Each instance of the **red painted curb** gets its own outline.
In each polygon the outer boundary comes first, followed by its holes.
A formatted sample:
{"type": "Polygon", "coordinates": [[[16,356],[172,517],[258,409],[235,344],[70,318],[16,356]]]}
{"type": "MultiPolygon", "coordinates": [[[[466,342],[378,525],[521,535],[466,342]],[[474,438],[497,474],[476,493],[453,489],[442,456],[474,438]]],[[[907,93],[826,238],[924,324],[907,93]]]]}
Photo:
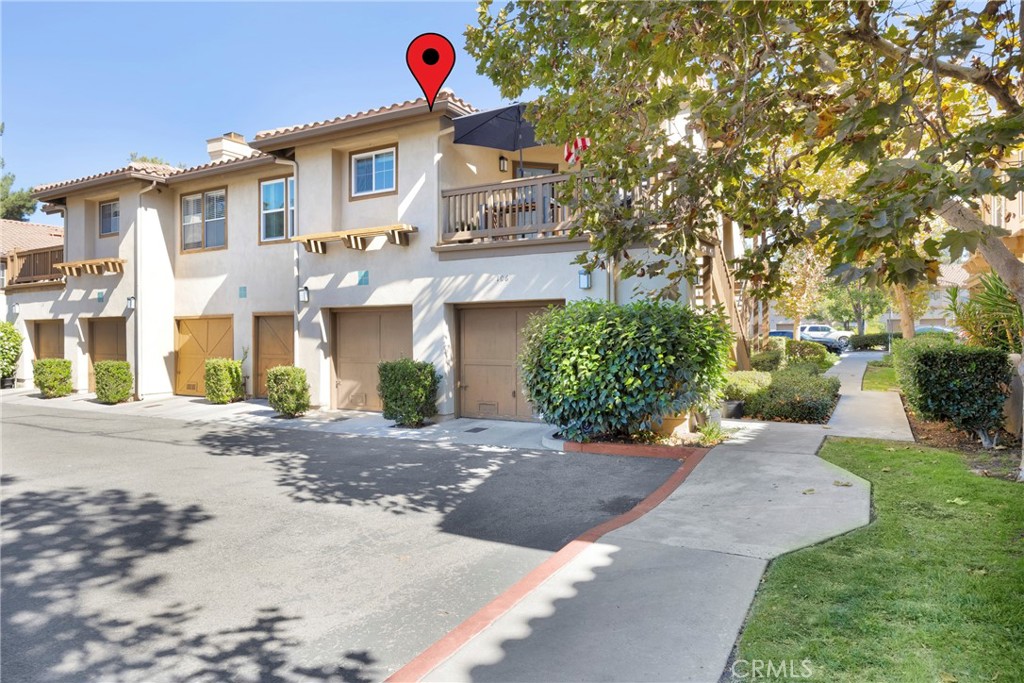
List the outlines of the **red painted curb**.
{"type": "Polygon", "coordinates": [[[386,679],[386,683],[402,683],[418,681],[455,653],[471,639],[483,631],[545,581],[603,535],[629,524],[655,508],[679,487],[702,459],[707,451],[702,449],[695,450],[663,484],[633,508],[586,531],[528,573],[521,579],[393,674],[386,679]]]}
{"type": "Polygon", "coordinates": [[[564,452],[576,452],[593,454],[670,459],[681,460],[699,455],[706,454],[710,449],[688,446],[674,446],[651,444],[638,444],[607,442],[583,442],[565,441],[563,447],[564,452]]]}

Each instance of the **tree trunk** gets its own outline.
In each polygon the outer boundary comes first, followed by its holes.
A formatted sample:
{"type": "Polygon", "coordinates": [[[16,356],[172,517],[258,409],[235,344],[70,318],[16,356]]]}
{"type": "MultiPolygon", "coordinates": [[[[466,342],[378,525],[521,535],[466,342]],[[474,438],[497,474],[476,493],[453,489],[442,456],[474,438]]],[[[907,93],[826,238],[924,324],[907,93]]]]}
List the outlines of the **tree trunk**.
{"type": "MultiPolygon", "coordinates": [[[[912,339],[915,333],[915,329],[913,311],[906,288],[902,285],[898,284],[893,286],[895,297],[897,301],[900,314],[900,326],[902,335],[904,339],[912,339]]],[[[891,326],[891,320],[887,323],[891,326]]]]}
{"type": "Polygon", "coordinates": [[[800,333],[801,317],[798,316],[793,318],[793,340],[800,340],[800,333]]]}
{"type": "MultiPolygon", "coordinates": [[[[1003,242],[999,235],[992,234],[991,229],[976,212],[959,200],[948,200],[938,214],[951,226],[961,230],[978,232],[986,236],[979,244],[978,249],[990,267],[1006,283],[1024,311],[1024,265],[1003,242]]],[[[1018,481],[1024,482],[1024,443],[1022,443],[1021,463],[1018,472],[1018,481]]],[[[1024,352],[1021,361],[1017,364],[1016,371],[1024,382],[1024,352]]]]}

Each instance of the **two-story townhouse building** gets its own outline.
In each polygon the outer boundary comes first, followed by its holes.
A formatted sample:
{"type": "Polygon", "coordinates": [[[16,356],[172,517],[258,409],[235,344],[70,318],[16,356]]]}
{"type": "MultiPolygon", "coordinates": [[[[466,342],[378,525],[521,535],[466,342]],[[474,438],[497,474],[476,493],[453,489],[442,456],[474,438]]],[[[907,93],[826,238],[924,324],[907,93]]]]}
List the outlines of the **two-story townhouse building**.
{"type": "Polygon", "coordinates": [[[521,326],[532,312],[579,298],[625,300],[637,294],[636,282],[618,282],[613,269],[584,275],[573,261],[587,240],[568,236],[565,195],[571,191],[561,146],[534,146],[518,154],[454,142],[453,119],[476,111],[449,92],[442,92],[432,110],[420,99],[323,121],[259,132],[250,143],[234,133],[207,141],[211,162],[187,169],[136,163],[114,171],[37,188],[35,195],[66,220],[65,260],[56,266],[66,276],[57,290],[22,293],[16,321],[32,339],[19,376],[31,377],[28,364],[38,348],[38,322],[53,327],[72,366],[76,390],[90,390],[92,362],[121,357],[133,365],[139,398],[170,394],[203,395],[203,365],[210,356],[244,358],[250,393],[264,395],[266,369],[291,362],[307,370],[313,403],[324,408],[379,410],[376,365],[382,360],[406,356],[433,363],[442,375],[439,414],[528,420],[533,415],[517,376],[521,326]]]}

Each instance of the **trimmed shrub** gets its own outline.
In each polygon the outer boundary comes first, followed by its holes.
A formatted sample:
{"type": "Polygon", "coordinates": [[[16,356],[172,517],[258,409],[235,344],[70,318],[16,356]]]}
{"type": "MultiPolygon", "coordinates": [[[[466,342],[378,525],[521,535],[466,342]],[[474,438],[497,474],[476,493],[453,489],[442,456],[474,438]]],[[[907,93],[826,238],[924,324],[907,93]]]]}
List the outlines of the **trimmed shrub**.
{"type": "Polygon", "coordinates": [[[1013,370],[1008,354],[1001,350],[958,345],[947,340],[923,337],[904,342],[893,353],[898,381],[908,404],[915,413],[925,419],[950,421],[959,429],[977,434],[986,448],[996,446],[996,435],[1005,422],[1003,407],[1008,394],[1013,370]]]}
{"type": "Polygon", "coordinates": [[[817,365],[818,373],[823,372],[839,362],[839,357],[829,352],[825,346],[817,342],[801,340],[786,340],[786,368],[796,363],[817,365]]]}
{"type": "Polygon", "coordinates": [[[70,395],[73,391],[71,379],[71,361],[66,359],[39,359],[33,361],[33,382],[45,398],[54,398],[70,395]]]}
{"type": "Polygon", "coordinates": [[[809,360],[798,360],[787,363],[784,370],[792,372],[797,372],[810,375],[822,375],[825,369],[820,362],[809,360]]]}
{"type": "Polygon", "coordinates": [[[242,361],[225,358],[211,358],[206,360],[205,367],[205,394],[208,401],[215,404],[225,404],[244,399],[244,381],[242,372],[242,361]]]}
{"type": "Polygon", "coordinates": [[[777,370],[783,366],[785,358],[783,352],[777,349],[768,350],[753,354],[750,359],[752,369],[756,371],[770,372],[777,370]]]}
{"type": "Polygon", "coordinates": [[[12,322],[0,322],[0,377],[10,377],[15,374],[17,367],[17,362],[21,355],[23,347],[24,338],[12,322]]]}
{"type": "Polygon", "coordinates": [[[767,387],[771,381],[771,376],[770,372],[754,371],[735,371],[726,374],[726,382],[723,392],[725,400],[744,401],[758,391],[767,387]]]}
{"type": "Polygon", "coordinates": [[[133,378],[130,366],[127,361],[98,361],[94,366],[95,383],[97,400],[106,404],[114,404],[126,401],[132,396],[133,378]]]}
{"type": "Polygon", "coordinates": [[[650,429],[655,419],[675,415],[694,406],[707,407],[718,403],[728,367],[732,336],[721,310],[701,312],[675,303],[640,301],[625,305],[588,300],[576,301],[531,317],[523,330],[522,377],[532,403],[546,420],[558,426],[565,439],[583,441],[602,436],[627,436],[650,429]]]}
{"type": "Polygon", "coordinates": [[[311,400],[307,377],[304,369],[292,366],[277,366],[267,370],[266,380],[268,393],[268,401],[271,407],[283,415],[290,417],[295,417],[304,413],[309,409],[311,400]]]}
{"type": "Polygon", "coordinates": [[[769,337],[765,340],[764,349],[762,350],[778,350],[785,357],[787,342],[791,340],[784,337],[769,337]]]}
{"type": "MultiPolygon", "coordinates": [[[[851,335],[848,347],[852,350],[861,350],[879,348],[883,349],[888,346],[890,335],[887,333],[872,333],[861,335],[851,335]]],[[[891,336],[893,340],[902,339],[902,334],[899,332],[894,332],[891,336]]]]}
{"type": "Polygon", "coordinates": [[[821,423],[827,422],[839,398],[840,381],[838,377],[823,376],[798,369],[786,369],[772,373],[771,384],[748,399],[744,404],[745,414],[761,419],[792,422],[821,423]]]}
{"type": "Polygon", "coordinates": [[[394,361],[384,361],[378,364],[379,381],[378,390],[383,406],[383,416],[387,419],[394,419],[399,426],[419,427],[437,413],[436,402],[441,377],[432,363],[415,361],[407,358],[394,361]]]}

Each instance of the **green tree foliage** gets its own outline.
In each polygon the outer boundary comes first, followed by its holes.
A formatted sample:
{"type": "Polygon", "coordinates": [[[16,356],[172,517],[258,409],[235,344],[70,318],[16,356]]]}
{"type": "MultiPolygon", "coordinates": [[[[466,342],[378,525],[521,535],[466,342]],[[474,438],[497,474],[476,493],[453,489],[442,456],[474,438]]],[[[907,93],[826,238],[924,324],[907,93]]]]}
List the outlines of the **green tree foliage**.
{"type": "Polygon", "coordinates": [[[867,321],[885,312],[890,304],[885,291],[862,282],[844,284],[832,280],[824,289],[821,302],[814,316],[830,321],[839,321],[847,328],[850,324],[855,324],[857,333],[863,335],[867,321]]]}
{"type": "Polygon", "coordinates": [[[128,159],[129,162],[137,162],[157,164],[170,166],[170,163],[161,157],[152,155],[144,155],[137,152],[131,152],[128,159]]]}
{"type": "MultiPolygon", "coordinates": [[[[13,190],[15,176],[11,173],[1,173],[0,178],[0,216],[4,219],[24,221],[28,219],[35,210],[37,203],[32,197],[30,191],[25,189],[13,190]]],[[[3,136],[3,124],[0,122],[0,136],[3,136]]],[[[0,169],[4,169],[4,162],[0,157],[0,169]]]]}
{"type": "Polygon", "coordinates": [[[12,322],[0,322],[0,377],[9,377],[15,374],[17,367],[17,362],[22,352],[24,338],[12,322]]]}

